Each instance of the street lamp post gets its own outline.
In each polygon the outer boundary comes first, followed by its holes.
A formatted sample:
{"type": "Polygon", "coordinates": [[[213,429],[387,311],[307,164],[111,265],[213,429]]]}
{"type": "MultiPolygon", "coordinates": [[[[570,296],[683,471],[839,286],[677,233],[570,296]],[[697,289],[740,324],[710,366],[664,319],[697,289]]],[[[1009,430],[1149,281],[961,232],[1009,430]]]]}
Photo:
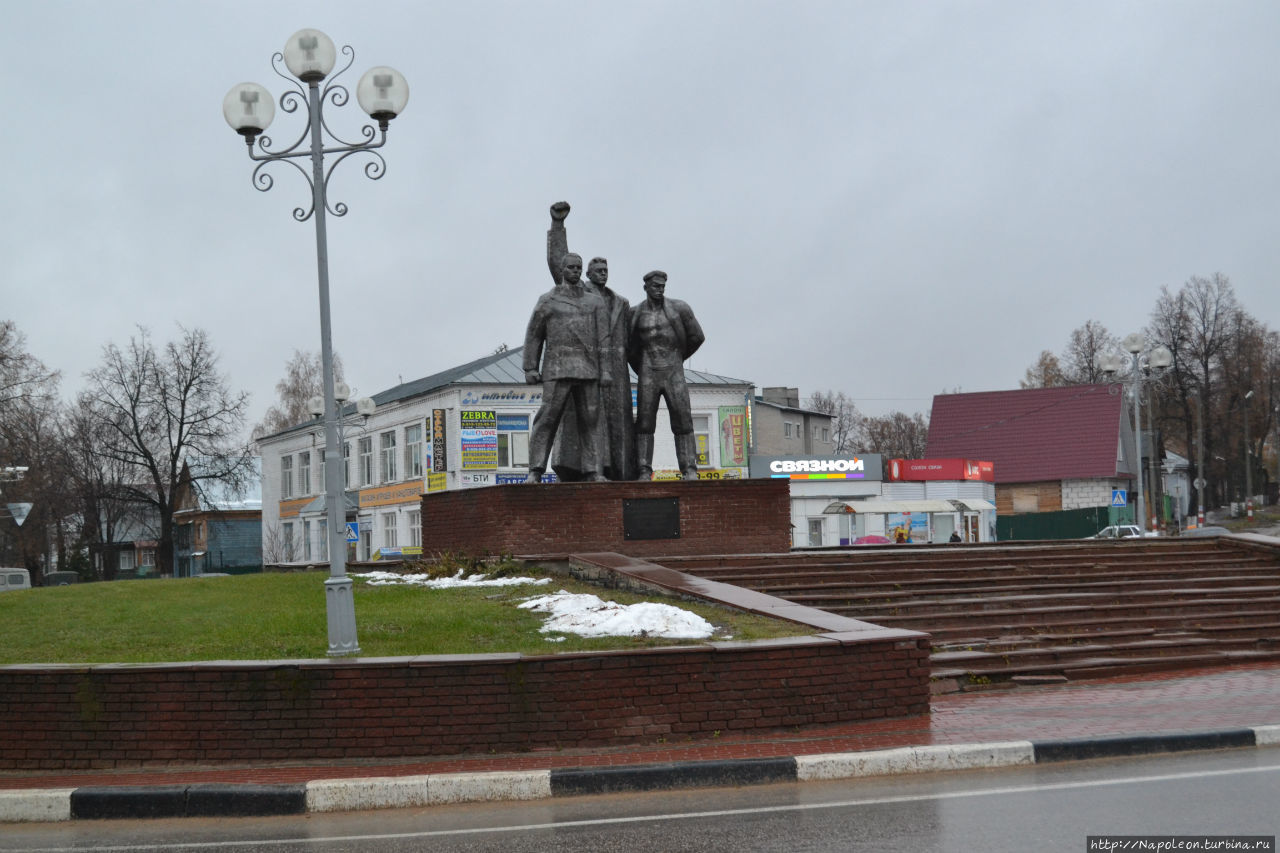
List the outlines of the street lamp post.
{"type": "Polygon", "coordinates": [[[1246,505],[1246,516],[1250,521],[1254,518],[1253,509],[1253,501],[1250,440],[1249,435],[1249,402],[1254,393],[1252,389],[1245,394],[1243,404],[1244,426],[1244,456],[1246,491],[1245,501],[1246,505]]]}
{"type": "Polygon", "coordinates": [[[258,162],[251,181],[259,191],[268,191],[274,183],[265,166],[282,161],[296,167],[310,183],[312,194],[311,209],[295,208],[292,215],[299,223],[314,218],[319,294],[326,452],[324,457],[328,524],[330,578],[325,582],[329,656],[359,654],[351,580],[346,573],[344,489],[339,473],[338,417],[333,370],[327,245],[326,212],[341,217],[348,211],[344,203],[328,206],[327,183],[337,165],[354,153],[367,153],[374,159],[363,168],[367,177],[377,180],[385,173],[385,161],[376,149],[385,145],[389,122],[402,112],[408,100],[408,86],[402,75],[388,67],[376,67],[363,74],[356,87],[356,98],[361,108],[378,123],[380,134],[370,124],[362,127],[363,142],[349,143],[336,136],[323,117],[324,102],[340,108],[350,98],[346,87],[334,81],[354,63],[354,50],[348,45],[341,49],[349,62],[330,78],[338,54],[330,37],[315,29],[302,29],[289,38],[283,51],[272,56],[272,68],[293,87],[279,97],[281,110],[291,113],[305,107],[308,119],[306,131],[288,148],[275,152],[271,139],[262,133],[274,118],[275,107],[270,93],[257,83],[242,83],[232,88],[223,101],[223,113],[230,126],[244,137],[251,160],[258,162]],[[296,161],[310,158],[311,174],[296,161]],[[326,172],[324,155],[336,155],[326,172]],[[281,61],[292,77],[279,71],[281,61]]]}
{"type": "Polygon", "coordinates": [[[1203,409],[1204,401],[1200,393],[1196,394],[1196,407],[1197,437],[1196,442],[1197,450],[1196,471],[1197,475],[1193,484],[1197,491],[1198,508],[1197,515],[1197,528],[1201,528],[1205,525],[1204,496],[1204,489],[1207,483],[1203,475],[1204,471],[1204,460],[1203,456],[1204,440],[1204,413],[1203,409]]]}
{"type": "MultiPolygon", "coordinates": [[[[1143,487],[1142,438],[1141,413],[1143,368],[1148,367],[1153,371],[1166,369],[1172,362],[1172,353],[1162,345],[1144,353],[1147,341],[1141,333],[1132,333],[1124,338],[1120,345],[1131,355],[1131,383],[1130,396],[1134,406],[1137,478],[1137,514],[1136,523],[1142,533],[1145,522],[1145,503],[1143,487]]],[[[1102,369],[1109,374],[1118,373],[1123,366],[1123,356],[1104,356],[1101,361],[1102,369]]]]}

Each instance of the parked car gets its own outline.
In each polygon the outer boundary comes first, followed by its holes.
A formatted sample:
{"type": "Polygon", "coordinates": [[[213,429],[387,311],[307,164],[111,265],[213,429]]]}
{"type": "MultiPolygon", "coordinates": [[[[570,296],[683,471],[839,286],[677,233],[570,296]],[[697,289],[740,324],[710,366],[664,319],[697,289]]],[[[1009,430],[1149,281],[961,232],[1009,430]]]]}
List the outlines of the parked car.
{"type": "Polygon", "coordinates": [[[1140,538],[1143,534],[1139,527],[1135,525],[1111,525],[1104,528],[1094,535],[1086,538],[1094,539],[1140,538]]]}
{"type": "Polygon", "coordinates": [[[23,568],[0,567],[0,592],[21,589],[31,589],[29,570],[23,568]]]}
{"type": "Polygon", "coordinates": [[[1226,528],[1219,526],[1206,526],[1184,530],[1182,537],[1208,537],[1224,535],[1228,535],[1232,532],[1226,528]]]}
{"type": "Polygon", "coordinates": [[[79,582],[79,574],[74,571],[54,571],[44,573],[42,584],[45,586],[60,586],[67,585],[79,582]]]}

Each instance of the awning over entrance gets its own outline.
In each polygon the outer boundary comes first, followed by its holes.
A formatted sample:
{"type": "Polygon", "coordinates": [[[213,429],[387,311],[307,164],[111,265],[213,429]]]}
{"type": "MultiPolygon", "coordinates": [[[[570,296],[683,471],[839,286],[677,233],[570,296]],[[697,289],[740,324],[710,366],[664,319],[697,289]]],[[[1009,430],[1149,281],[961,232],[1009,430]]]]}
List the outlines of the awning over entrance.
{"type": "Polygon", "coordinates": [[[830,504],[823,510],[824,514],[865,514],[869,513],[884,514],[907,513],[954,513],[958,509],[948,500],[901,500],[897,501],[867,500],[847,502],[837,501],[830,504]]]}
{"type": "Polygon", "coordinates": [[[970,498],[963,499],[953,499],[948,501],[958,509],[965,511],[978,512],[995,510],[996,508],[993,503],[984,499],[970,498]]]}

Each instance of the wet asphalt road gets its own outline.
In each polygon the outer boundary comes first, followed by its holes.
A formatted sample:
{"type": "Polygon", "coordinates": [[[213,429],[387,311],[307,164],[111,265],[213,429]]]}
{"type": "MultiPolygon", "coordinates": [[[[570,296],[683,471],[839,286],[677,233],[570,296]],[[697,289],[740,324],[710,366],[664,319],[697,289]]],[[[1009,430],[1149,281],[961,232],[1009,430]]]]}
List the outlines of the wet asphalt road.
{"type": "Polygon", "coordinates": [[[1012,769],[740,788],[603,796],[270,819],[84,822],[0,826],[0,851],[237,851],[241,853],[282,853],[286,851],[543,851],[820,851],[966,851],[999,853],[1086,850],[1089,835],[1276,835],[1280,828],[1280,749],[1245,749],[1106,761],[1077,762],[1012,769]]]}

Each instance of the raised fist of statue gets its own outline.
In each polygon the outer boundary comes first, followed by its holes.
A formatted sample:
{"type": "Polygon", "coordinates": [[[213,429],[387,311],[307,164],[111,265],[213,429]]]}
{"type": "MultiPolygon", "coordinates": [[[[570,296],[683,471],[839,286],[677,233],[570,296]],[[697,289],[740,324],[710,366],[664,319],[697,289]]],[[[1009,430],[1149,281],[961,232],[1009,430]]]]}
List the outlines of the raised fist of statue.
{"type": "Polygon", "coordinates": [[[553,221],[559,222],[565,220],[570,211],[570,206],[568,202],[560,201],[551,206],[550,211],[553,221]]]}

